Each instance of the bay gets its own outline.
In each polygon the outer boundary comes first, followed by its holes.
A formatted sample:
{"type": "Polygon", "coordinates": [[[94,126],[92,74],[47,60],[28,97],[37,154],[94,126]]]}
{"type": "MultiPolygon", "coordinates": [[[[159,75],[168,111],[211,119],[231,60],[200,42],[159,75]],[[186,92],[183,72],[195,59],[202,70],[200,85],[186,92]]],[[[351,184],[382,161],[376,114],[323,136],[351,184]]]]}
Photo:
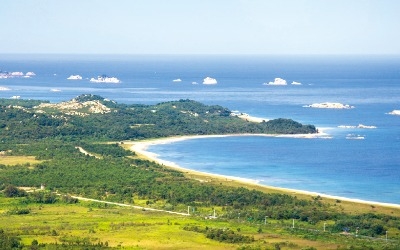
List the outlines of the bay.
{"type": "Polygon", "coordinates": [[[40,99],[55,102],[66,101],[85,93],[97,94],[121,103],[131,104],[136,103],[149,104],[182,99],[190,99],[212,105],[218,105],[268,119],[279,118],[291,118],[303,123],[313,124],[327,132],[332,139],[311,139],[240,137],[190,140],[164,145],[153,146],[148,149],[160,154],[162,158],[187,168],[257,180],[262,184],[284,187],[352,198],[400,204],[400,157],[400,116],[389,115],[390,110],[400,110],[400,57],[390,56],[168,56],[146,55],[0,55],[0,71],[35,71],[36,76],[29,78],[0,79],[0,86],[7,90],[0,91],[1,99],[16,96],[27,99],[40,99]],[[302,106],[323,102],[337,102],[351,105],[356,108],[346,110],[306,108],[302,106]],[[122,82],[118,84],[92,84],[89,79],[103,74],[118,77],[122,82]],[[262,83],[273,81],[277,76],[288,81],[287,86],[269,86],[262,83]],[[208,76],[218,79],[217,85],[203,85],[202,80],[208,76]],[[78,81],[66,80],[71,74],[80,74],[84,79],[78,81]],[[373,129],[356,128],[360,124],[377,127],[373,129]],[[292,81],[300,82],[302,85],[290,85],[292,81]],[[348,139],[349,137],[364,138],[359,140],[348,139]],[[183,81],[174,82],[178,78],[183,81]]]}

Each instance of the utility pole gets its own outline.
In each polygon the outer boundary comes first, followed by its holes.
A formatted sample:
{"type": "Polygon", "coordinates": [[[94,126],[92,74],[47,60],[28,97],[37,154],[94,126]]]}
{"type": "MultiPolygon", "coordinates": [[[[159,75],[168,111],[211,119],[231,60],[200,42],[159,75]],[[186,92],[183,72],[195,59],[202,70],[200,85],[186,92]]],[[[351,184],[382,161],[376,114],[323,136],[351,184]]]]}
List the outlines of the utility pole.
{"type": "Polygon", "coordinates": [[[294,223],[295,220],[293,218],[293,222],[292,226],[293,230],[295,228],[294,223]]]}

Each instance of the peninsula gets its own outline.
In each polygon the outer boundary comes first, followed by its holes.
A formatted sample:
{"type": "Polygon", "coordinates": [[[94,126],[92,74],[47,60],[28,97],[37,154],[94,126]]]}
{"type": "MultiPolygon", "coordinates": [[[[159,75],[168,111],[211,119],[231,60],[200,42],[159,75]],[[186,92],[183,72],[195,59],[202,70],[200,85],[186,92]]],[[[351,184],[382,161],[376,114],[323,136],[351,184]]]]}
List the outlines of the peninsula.
{"type": "Polygon", "coordinates": [[[166,102],[153,105],[130,105],[120,104],[97,95],[83,94],[69,101],[53,104],[44,101],[26,100],[12,100],[6,99],[0,100],[0,105],[4,105],[2,114],[3,128],[0,132],[0,136],[5,140],[11,140],[30,141],[45,138],[58,138],[63,135],[70,138],[106,141],[133,140],[174,136],[195,135],[238,134],[246,133],[259,134],[316,134],[317,130],[314,125],[304,125],[287,118],[278,118],[256,123],[236,116],[228,109],[218,105],[209,106],[192,100],[183,100],[166,102]],[[12,113],[18,118],[10,119],[12,113]],[[39,126],[41,133],[37,133],[39,126]]]}

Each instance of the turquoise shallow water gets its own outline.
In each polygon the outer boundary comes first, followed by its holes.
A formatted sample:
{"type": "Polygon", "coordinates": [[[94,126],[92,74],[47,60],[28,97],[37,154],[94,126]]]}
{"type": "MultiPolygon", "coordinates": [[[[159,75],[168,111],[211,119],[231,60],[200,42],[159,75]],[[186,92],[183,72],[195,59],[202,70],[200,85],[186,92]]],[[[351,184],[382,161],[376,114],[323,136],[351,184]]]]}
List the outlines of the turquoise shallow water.
{"type": "Polygon", "coordinates": [[[400,57],[362,56],[357,57],[273,56],[133,56],[41,55],[0,55],[0,71],[35,71],[36,76],[29,78],[0,79],[0,86],[9,90],[0,91],[1,99],[16,96],[23,98],[40,99],[56,102],[68,100],[84,93],[97,94],[121,103],[133,103],[154,104],[159,102],[183,99],[191,99],[208,104],[216,104],[263,118],[288,118],[325,128],[333,139],[308,139],[245,137],[236,137],[188,140],[168,145],[152,146],[150,150],[160,154],[165,159],[175,162],[184,167],[203,171],[253,179],[267,185],[290,188],[360,199],[400,204],[400,116],[386,114],[393,110],[400,110],[400,57]],[[302,106],[322,102],[336,102],[352,105],[353,109],[339,110],[306,108],[302,106]],[[93,84],[88,79],[103,74],[118,77],[122,82],[118,84],[93,84]],[[265,82],[273,81],[275,77],[284,78],[289,84],[285,86],[264,86],[265,82]],[[355,126],[359,124],[375,126],[377,129],[339,128],[340,125],[355,126]],[[218,79],[217,85],[202,85],[202,79],[208,76],[218,79]],[[84,78],[80,82],[65,79],[73,74],[79,74],[84,78]],[[290,85],[292,81],[301,82],[300,86],[290,85]],[[346,139],[350,137],[361,137],[365,139],[358,140],[346,139]],[[172,81],[181,78],[181,83],[172,81]],[[52,89],[61,90],[56,93],[52,89]]]}

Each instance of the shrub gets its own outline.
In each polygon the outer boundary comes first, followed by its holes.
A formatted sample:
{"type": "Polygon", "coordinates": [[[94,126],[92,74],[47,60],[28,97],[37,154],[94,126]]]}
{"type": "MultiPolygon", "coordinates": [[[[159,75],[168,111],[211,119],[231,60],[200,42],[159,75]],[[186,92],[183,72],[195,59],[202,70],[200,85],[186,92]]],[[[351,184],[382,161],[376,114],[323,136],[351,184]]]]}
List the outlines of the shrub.
{"type": "Polygon", "coordinates": [[[7,185],[3,191],[5,196],[8,197],[21,197],[26,196],[26,192],[25,191],[20,189],[15,186],[11,185],[7,185]]]}

